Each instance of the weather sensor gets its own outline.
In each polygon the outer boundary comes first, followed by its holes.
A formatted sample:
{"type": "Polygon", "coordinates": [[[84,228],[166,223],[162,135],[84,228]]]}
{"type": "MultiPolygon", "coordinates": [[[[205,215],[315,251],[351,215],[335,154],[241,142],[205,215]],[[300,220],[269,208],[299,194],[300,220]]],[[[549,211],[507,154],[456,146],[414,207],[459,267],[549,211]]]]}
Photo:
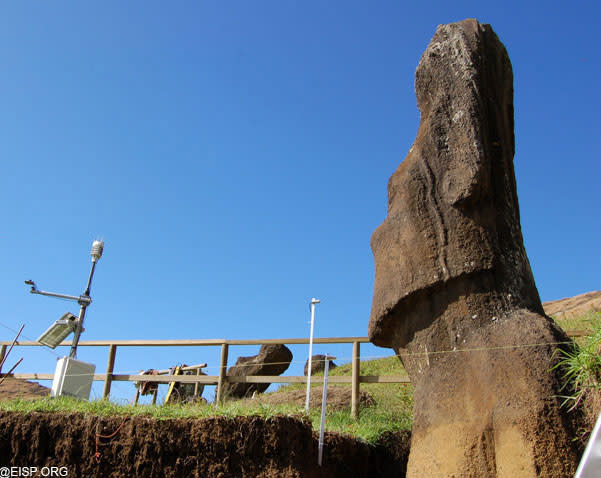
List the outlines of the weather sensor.
{"type": "Polygon", "coordinates": [[[94,239],[91,250],[92,264],[86,288],[82,295],[75,296],[39,290],[33,280],[26,280],[24,283],[31,286],[30,293],[35,294],[59,298],[76,301],[80,306],[80,310],[79,317],[75,318],[72,314],[68,313],[64,315],[47,329],[37,341],[54,349],[59,344],[73,331],[75,334],[71,345],[70,357],[76,358],[77,347],[83,328],[83,323],[87,307],[93,302],[90,296],[91,284],[95,270],[96,264],[102,255],[104,246],[104,241],[94,239]]]}
{"type": "Polygon", "coordinates": [[[91,249],[92,264],[86,288],[81,296],[75,296],[39,290],[34,281],[28,280],[24,282],[31,287],[30,293],[76,301],[80,306],[79,318],[68,312],[55,322],[38,338],[38,342],[55,349],[69,335],[74,331],[74,337],[71,345],[70,356],[58,359],[50,396],[55,397],[64,395],[71,396],[79,399],[88,400],[94,376],[95,365],[80,361],[75,359],[80,336],[83,331],[83,323],[87,307],[93,302],[90,296],[91,285],[96,265],[103,253],[104,241],[94,240],[91,249]]]}

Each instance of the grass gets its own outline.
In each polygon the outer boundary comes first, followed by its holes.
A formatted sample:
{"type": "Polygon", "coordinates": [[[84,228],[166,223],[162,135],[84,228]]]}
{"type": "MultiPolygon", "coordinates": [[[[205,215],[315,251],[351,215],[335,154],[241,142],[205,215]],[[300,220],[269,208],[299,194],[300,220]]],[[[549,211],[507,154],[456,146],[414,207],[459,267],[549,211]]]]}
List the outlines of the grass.
{"type": "MultiPolygon", "coordinates": [[[[403,430],[411,430],[413,419],[413,388],[411,384],[376,384],[362,383],[360,392],[367,392],[375,402],[375,406],[359,408],[359,416],[357,420],[351,417],[350,410],[328,411],[326,416],[327,424],[327,430],[352,435],[371,443],[376,442],[382,433],[403,430]]],[[[360,362],[360,375],[407,375],[399,360],[396,356],[360,362]]],[[[351,376],[351,364],[343,364],[329,371],[331,376],[351,376]]],[[[306,389],[306,384],[296,383],[280,387],[275,393],[280,393],[292,390],[306,389]]],[[[309,418],[313,424],[314,429],[319,429],[320,409],[310,409],[309,418]]],[[[346,387],[350,389],[350,384],[338,384],[330,383],[328,387],[346,387]]],[[[315,383],[312,387],[321,390],[322,386],[315,383]]],[[[323,376],[323,372],[315,374],[323,376]]]]}
{"type": "Polygon", "coordinates": [[[247,405],[243,406],[233,401],[220,406],[215,406],[208,404],[172,404],[164,406],[144,405],[132,406],[122,405],[103,399],[88,402],[66,397],[55,398],[44,398],[36,400],[25,400],[17,399],[9,401],[0,401],[0,410],[24,413],[38,412],[81,413],[85,415],[102,416],[147,416],[161,420],[183,418],[205,418],[219,416],[229,417],[242,416],[260,416],[266,418],[277,415],[297,415],[295,406],[271,406],[262,404],[252,407],[247,405]]]}
{"type": "Polygon", "coordinates": [[[560,359],[557,367],[564,371],[563,377],[564,381],[563,390],[571,390],[570,394],[564,397],[564,404],[573,409],[579,406],[588,395],[601,393],[601,312],[591,312],[577,319],[578,327],[592,330],[592,334],[575,343],[570,350],[557,349],[560,359]]]}
{"type": "MultiPolygon", "coordinates": [[[[80,413],[97,416],[146,416],[161,420],[181,418],[193,418],[253,416],[268,418],[275,416],[296,416],[309,419],[315,430],[319,429],[320,409],[314,408],[306,415],[303,406],[292,404],[268,404],[250,400],[230,401],[222,405],[204,404],[173,404],[165,406],[140,405],[136,407],[118,404],[104,400],[85,402],[67,398],[55,399],[46,398],[32,401],[18,400],[0,401],[0,410],[26,413],[35,412],[80,413]]],[[[360,391],[369,393],[375,402],[374,406],[360,408],[358,420],[351,418],[350,410],[327,411],[327,430],[351,435],[371,443],[376,442],[382,434],[389,431],[410,430],[412,425],[413,389],[410,384],[367,384],[363,383],[360,391]]],[[[564,330],[577,330],[594,328],[595,332],[591,338],[584,338],[574,348],[572,353],[563,353],[562,362],[567,372],[565,378],[567,383],[575,386],[576,394],[565,399],[572,405],[579,403],[590,390],[599,390],[601,374],[601,359],[598,352],[601,342],[601,313],[592,312],[581,317],[556,320],[564,330]]],[[[392,357],[361,362],[361,375],[407,375],[397,357],[392,357]]],[[[351,375],[351,364],[344,364],[332,370],[331,376],[351,375]]],[[[305,384],[291,384],[279,388],[274,394],[305,388],[305,384]]],[[[344,384],[331,384],[332,387],[351,387],[344,384]]],[[[316,383],[314,387],[321,389],[316,383]]]]}
{"type": "MultiPolygon", "coordinates": [[[[377,441],[380,435],[387,431],[410,430],[413,422],[413,388],[411,384],[373,384],[363,383],[360,391],[369,393],[375,402],[375,406],[359,409],[359,417],[356,422],[350,415],[350,410],[328,413],[328,429],[351,434],[359,437],[369,442],[377,441]]],[[[399,360],[396,356],[385,358],[360,362],[360,375],[407,375],[399,360]]],[[[344,364],[332,370],[330,375],[335,376],[351,375],[351,364],[344,364]]],[[[340,383],[335,386],[346,386],[340,383]]]]}
{"type": "Polygon", "coordinates": [[[561,328],[567,332],[575,330],[586,330],[591,329],[592,325],[601,317],[601,312],[596,312],[592,310],[580,316],[567,318],[561,317],[552,317],[555,321],[561,328]]]}
{"type": "MultiPolygon", "coordinates": [[[[22,400],[0,401],[0,410],[24,413],[38,412],[77,413],[96,416],[146,416],[161,420],[181,418],[193,418],[253,416],[268,418],[275,416],[295,416],[309,419],[315,430],[319,430],[321,409],[317,408],[311,409],[307,415],[303,406],[292,404],[267,404],[252,400],[229,401],[221,405],[201,403],[197,404],[173,404],[165,406],[140,405],[136,407],[117,404],[107,400],[81,401],[64,397],[58,399],[45,398],[37,400],[22,400]]],[[[411,429],[412,421],[412,387],[408,384],[361,384],[361,390],[370,393],[376,405],[360,409],[358,420],[353,419],[349,410],[328,411],[326,418],[326,430],[351,435],[373,444],[384,432],[411,429]]],[[[406,374],[396,357],[361,362],[361,374],[366,375],[389,375],[406,374]]],[[[351,368],[349,363],[332,370],[332,375],[351,375],[351,368]]],[[[274,394],[291,389],[303,388],[305,384],[293,384],[279,388],[274,394]]],[[[351,386],[340,384],[331,384],[335,386],[351,386]]]]}

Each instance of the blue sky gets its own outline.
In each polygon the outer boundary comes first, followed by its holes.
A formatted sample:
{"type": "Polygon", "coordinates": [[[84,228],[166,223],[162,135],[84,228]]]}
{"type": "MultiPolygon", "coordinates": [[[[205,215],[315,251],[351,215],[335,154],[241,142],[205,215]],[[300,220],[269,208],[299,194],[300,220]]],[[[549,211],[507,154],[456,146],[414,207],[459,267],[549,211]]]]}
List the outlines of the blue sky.
{"type": "MultiPolygon", "coordinates": [[[[514,67],[516,140],[515,164],[525,243],[542,300],[551,300],[599,289],[601,229],[600,213],[601,61],[598,27],[601,17],[598,2],[486,2],[322,2],[263,1],[199,2],[88,2],[5,3],[0,18],[0,126],[2,226],[0,233],[0,338],[8,340],[23,322],[26,336],[34,338],[73,304],[29,295],[22,280],[33,278],[42,289],[80,294],[89,270],[89,247],[96,236],[106,239],[105,253],[98,266],[83,339],[218,338],[302,337],[307,335],[310,297],[323,299],[317,311],[316,336],[366,336],[374,273],[369,237],[386,215],[386,183],[413,143],[419,120],[413,87],[415,68],[437,25],[472,17],[491,24],[507,48],[514,67]]],[[[125,349],[118,352],[117,371],[167,367],[177,362],[217,364],[218,349],[125,349]]],[[[56,355],[47,350],[19,349],[12,358],[25,357],[20,372],[53,372],[56,355]]],[[[94,362],[103,372],[107,350],[81,349],[80,358],[94,362]]],[[[294,348],[296,374],[306,359],[306,348],[294,348]]],[[[350,359],[350,347],[315,349],[350,359]]],[[[134,387],[119,383],[115,396],[129,398],[134,387]]],[[[385,356],[391,351],[365,346],[364,356],[385,356]]],[[[257,349],[231,349],[231,360],[257,349]]]]}

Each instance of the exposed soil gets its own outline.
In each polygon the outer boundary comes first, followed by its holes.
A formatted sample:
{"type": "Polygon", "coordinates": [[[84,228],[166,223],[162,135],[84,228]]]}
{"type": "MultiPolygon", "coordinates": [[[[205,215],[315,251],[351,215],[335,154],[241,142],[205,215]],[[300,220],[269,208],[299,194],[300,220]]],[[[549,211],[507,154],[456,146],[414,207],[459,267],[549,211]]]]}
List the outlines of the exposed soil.
{"type": "Polygon", "coordinates": [[[576,437],[582,449],[584,449],[590,437],[590,435],[601,412],[601,390],[595,389],[590,389],[579,406],[574,412],[575,413],[580,415],[579,430],[578,428],[576,437]]]}
{"type": "Polygon", "coordinates": [[[6,400],[10,400],[18,398],[29,400],[32,399],[38,399],[42,397],[49,397],[50,389],[37,383],[19,379],[16,379],[11,376],[6,376],[0,386],[0,399],[6,400]]]}
{"type": "Polygon", "coordinates": [[[595,291],[568,298],[546,302],[542,305],[546,314],[553,317],[560,318],[572,318],[580,316],[590,311],[601,311],[601,291],[595,291]]]}
{"type": "Polygon", "coordinates": [[[268,419],[253,417],[158,420],[139,416],[131,418],[86,416],[82,414],[69,414],[0,412],[0,466],[67,466],[70,476],[113,478],[121,477],[170,478],[192,477],[205,478],[322,478],[353,478],[404,477],[409,447],[409,432],[384,435],[378,445],[373,446],[349,437],[331,433],[326,434],[323,467],[317,467],[317,437],[308,422],[295,417],[276,417],[268,419]],[[99,455],[96,460],[96,434],[111,435],[116,431],[114,438],[100,438],[99,455]]]}

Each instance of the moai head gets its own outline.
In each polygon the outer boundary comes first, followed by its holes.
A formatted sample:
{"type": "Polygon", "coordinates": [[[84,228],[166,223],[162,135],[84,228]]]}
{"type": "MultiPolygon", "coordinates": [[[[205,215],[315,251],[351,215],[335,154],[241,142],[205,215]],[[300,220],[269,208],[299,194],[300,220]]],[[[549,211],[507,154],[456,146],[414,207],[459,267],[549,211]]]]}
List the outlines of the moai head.
{"type": "Polygon", "coordinates": [[[493,293],[504,302],[500,307],[505,309],[520,307],[542,310],[523,243],[513,165],[514,150],[512,69],[506,50],[490,27],[472,19],[458,23],[440,26],[420,61],[416,74],[415,88],[421,116],[417,137],[407,156],[390,179],[388,187],[388,216],[373,234],[371,242],[376,268],[373,303],[369,327],[370,339],[379,346],[392,346],[393,336],[399,327],[408,329],[418,326],[402,322],[416,303],[428,301],[434,306],[425,309],[429,315],[445,309],[445,303],[475,290],[493,293]]]}

